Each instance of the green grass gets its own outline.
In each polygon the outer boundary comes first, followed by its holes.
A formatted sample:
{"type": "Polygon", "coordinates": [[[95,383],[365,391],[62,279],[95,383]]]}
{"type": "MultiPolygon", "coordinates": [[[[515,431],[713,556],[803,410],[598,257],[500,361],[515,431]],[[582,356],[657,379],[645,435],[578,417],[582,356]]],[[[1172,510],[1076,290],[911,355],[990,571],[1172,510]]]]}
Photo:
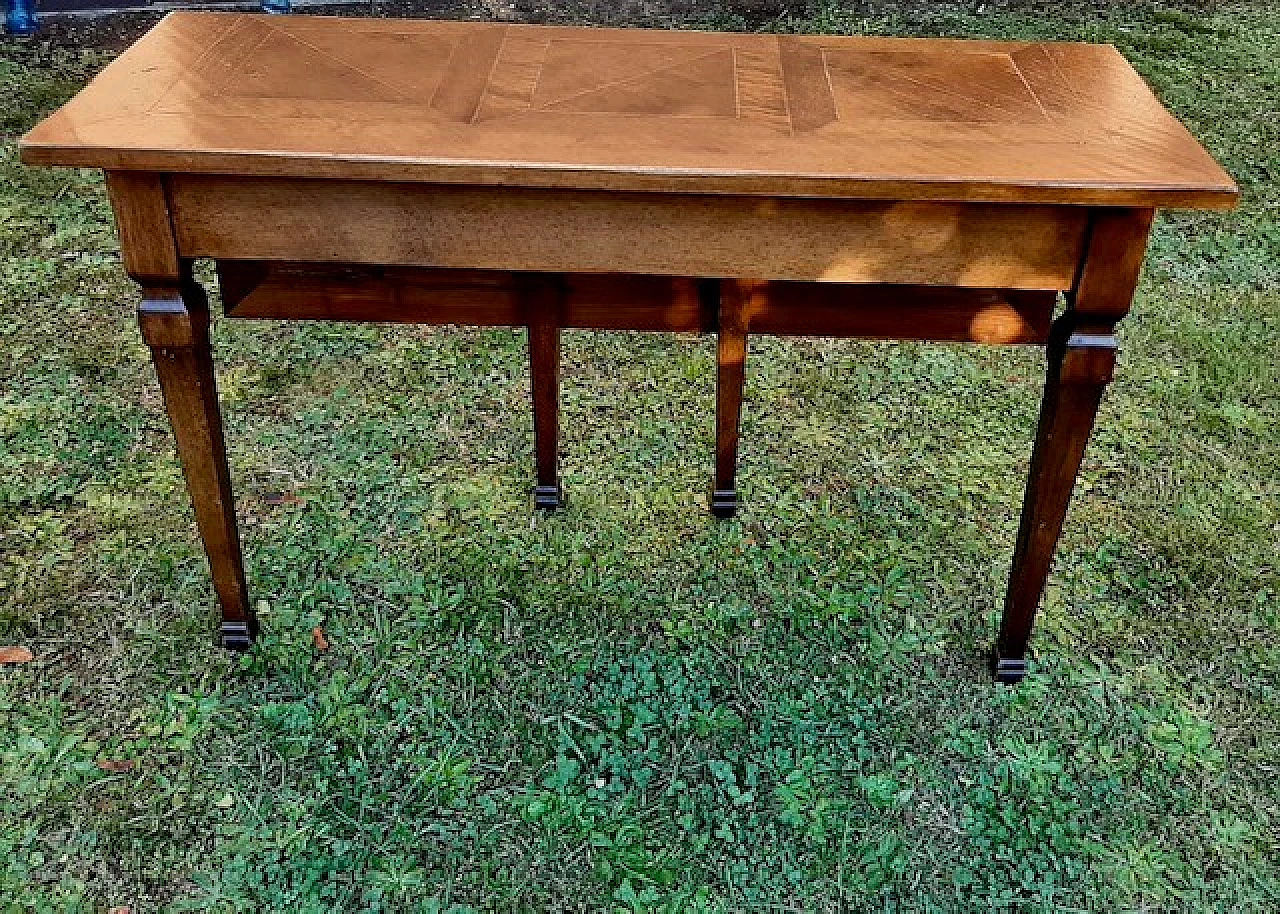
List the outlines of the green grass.
{"type": "MultiPolygon", "coordinates": [[[[220,381],[249,575],[266,627],[258,648],[241,660],[213,648],[214,599],[97,175],[19,167],[13,139],[105,62],[103,54],[0,43],[0,479],[0,642],[30,645],[37,661],[0,669],[0,911],[184,910],[553,910],[1274,911],[1280,908],[1280,592],[1277,580],[1280,460],[1280,23],[1260,0],[1216,9],[1142,5],[828,7],[771,27],[844,32],[1051,37],[1114,42],[1243,184],[1245,204],[1233,214],[1162,215],[1035,635],[1035,675],[1016,689],[993,688],[982,665],[998,616],[1044,367],[1039,353],[995,348],[758,340],[749,372],[740,519],[716,524],[704,510],[712,443],[713,350],[704,338],[567,333],[563,417],[570,510],[553,518],[530,518],[531,434],[523,336],[520,332],[215,322],[220,381]],[[317,655],[309,632],[323,624],[333,647],[317,655]]],[[[744,25],[723,14],[695,24],[744,25]]]]}

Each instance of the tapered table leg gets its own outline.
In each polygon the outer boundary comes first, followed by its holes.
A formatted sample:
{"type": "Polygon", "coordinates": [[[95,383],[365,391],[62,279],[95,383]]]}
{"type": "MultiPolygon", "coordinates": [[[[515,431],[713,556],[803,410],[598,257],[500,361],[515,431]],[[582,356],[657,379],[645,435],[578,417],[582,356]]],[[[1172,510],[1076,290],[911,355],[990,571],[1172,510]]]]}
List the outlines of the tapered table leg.
{"type": "Polygon", "coordinates": [[[741,413],[745,376],[745,363],[750,315],[755,302],[765,294],[766,284],[752,281],[724,280],[720,285],[717,351],[716,456],[714,481],[710,501],[711,512],[718,518],[732,517],[737,511],[736,468],[741,413]]]}
{"type": "Polygon", "coordinates": [[[1018,682],[1025,676],[1027,644],[1078,473],[1103,392],[1114,370],[1116,347],[1114,335],[1076,332],[1073,317],[1068,315],[1056,322],[1049,350],[1049,367],[998,644],[994,675],[1001,682],[1018,682]]]}
{"type": "Polygon", "coordinates": [[[1078,280],[1070,295],[1070,309],[1054,323],[1048,349],[1048,371],[1009,584],[993,662],[995,679],[1009,684],[1025,678],[1027,646],[1076,479],[1104,390],[1113,376],[1116,357],[1114,326],[1127,314],[1140,273],[1153,213],[1147,209],[1101,209],[1091,212],[1089,239],[1078,280]]]}
{"type": "Polygon", "coordinates": [[[204,291],[189,278],[175,287],[144,286],[138,319],[145,339],[151,350],[212,575],[222,609],[221,640],[224,647],[239,650],[247,649],[258,628],[250,606],[235,515],[208,333],[209,317],[204,291]]]}
{"type": "Polygon", "coordinates": [[[529,345],[534,424],[537,481],[533,493],[535,508],[552,512],[564,506],[565,497],[558,476],[558,415],[560,356],[559,306],[563,292],[561,283],[550,277],[527,280],[522,291],[528,319],[529,345]]]}

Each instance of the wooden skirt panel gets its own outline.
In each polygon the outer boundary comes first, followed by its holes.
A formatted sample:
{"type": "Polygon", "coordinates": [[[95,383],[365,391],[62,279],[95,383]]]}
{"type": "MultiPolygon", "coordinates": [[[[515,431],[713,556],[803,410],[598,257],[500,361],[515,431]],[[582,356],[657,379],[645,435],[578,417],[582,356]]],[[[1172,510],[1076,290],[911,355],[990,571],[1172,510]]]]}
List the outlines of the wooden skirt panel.
{"type": "Polygon", "coordinates": [[[608,272],[670,276],[1054,290],[1070,288],[1079,263],[1088,217],[1086,208],[1006,204],[963,204],[574,191],[172,174],[165,179],[180,256],[576,273],[608,272]]]}
{"type": "MultiPolygon", "coordinates": [[[[217,265],[224,306],[229,317],[400,322],[486,326],[522,326],[532,322],[528,289],[531,278],[546,283],[548,275],[490,271],[219,260],[217,265]]],[[[1056,301],[1056,292],[985,289],[954,289],[904,285],[769,282],[747,317],[749,333],[1004,343],[1044,343],[1056,301]]],[[[686,332],[715,332],[718,328],[719,281],[620,274],[570,274],[550,278],[561,285],[555,324],[562,328],[686,332]]]]}

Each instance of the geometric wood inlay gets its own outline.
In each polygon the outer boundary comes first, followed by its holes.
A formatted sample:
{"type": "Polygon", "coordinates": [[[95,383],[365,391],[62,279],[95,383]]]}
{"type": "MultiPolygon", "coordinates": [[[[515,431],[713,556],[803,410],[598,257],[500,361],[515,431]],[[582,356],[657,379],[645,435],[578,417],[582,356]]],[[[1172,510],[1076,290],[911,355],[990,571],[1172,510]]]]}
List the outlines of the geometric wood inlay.
{"type": "Polygon", "coordinates": [[[1235,186],[1113,48],[1097,45],[540,27],[495,23],[173,13],[106,68],[83,92],[23,139],[25,161],[141,169],[357,177],[390,180],[638,190],[676,190],[783,195],[1107,205],[1231,205],[1235,186]]]}

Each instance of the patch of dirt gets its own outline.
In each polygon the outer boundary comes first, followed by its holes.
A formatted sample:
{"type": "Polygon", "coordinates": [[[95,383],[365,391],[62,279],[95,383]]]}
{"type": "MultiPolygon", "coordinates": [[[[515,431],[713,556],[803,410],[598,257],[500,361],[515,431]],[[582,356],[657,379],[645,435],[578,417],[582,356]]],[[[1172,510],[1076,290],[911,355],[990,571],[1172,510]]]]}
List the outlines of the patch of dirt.
{"type": "Polygon", "coordinates": [[[32,38],[6,40],[26,42],[45,42],[57,47],[70,47],[118,52],[130,45],[162,18],[163,13],[148,11],[129,11],[98,16],[41,16],[40,21],[40,33],[32,38]]]}
{"type": "MultiPolygon", "coordinates": [[[[775,0],[565,0],[558,2],[543,0],[393,0],[389,2],[334,4],[295,7],[295,12],[316,15],[364,17],[466,19],[532,23],[667,27],[677,24],[715,23],[719,27],[757,28],[790,13],[802,14],[806,4],[775,0]]],[[[56,46],[103,50],[118,52],[129,46],[164,16],[164,11],[129,10],[101,15],[46,15],[41,18],[41,33],[34,39],[56,46]]]]}

